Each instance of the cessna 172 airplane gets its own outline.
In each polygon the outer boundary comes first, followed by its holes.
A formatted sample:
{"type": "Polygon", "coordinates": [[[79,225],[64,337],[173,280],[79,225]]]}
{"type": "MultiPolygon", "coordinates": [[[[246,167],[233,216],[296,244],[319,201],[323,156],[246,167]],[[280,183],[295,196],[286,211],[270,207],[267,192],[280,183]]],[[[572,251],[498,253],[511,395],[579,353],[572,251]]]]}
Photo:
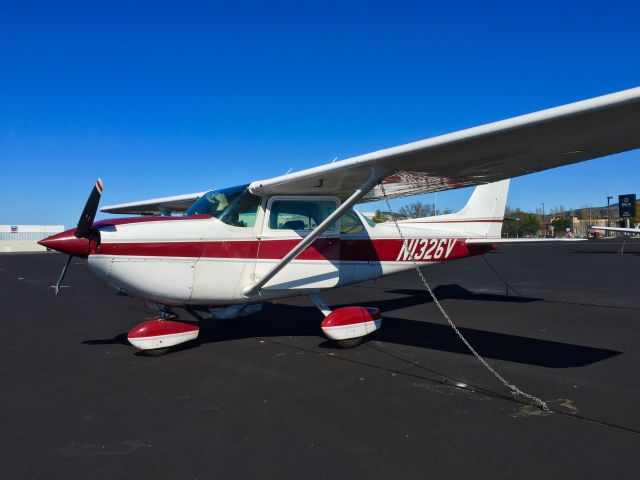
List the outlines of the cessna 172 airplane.
{"type": "Polygon", "coordinates": [[[640,147],[640,87],[383,150],[273,178],[224,189],[154,199],[104,207],[103,212],[142,216],[94,221],[102,191],[102,182],[98,179],[76,227],[40,241],[43,246],[69,254],[55,289],[60,285],[72,256],[87,258],[90,269],[115,288],[159,305],[160,318],[140,324],[128,333],[129,342],[141,349],[154,352],[197,338],[198,326],[177,320],[171,306],[210,305],[213,318],[231,318],[257,311],[263,301],[307,294],[325,316],[321,328],[327,337],[350,347],[381,326],[380,312],[370,307],[345,307],[332,311],[320,298],[321,291],[414,268],[414,262],[422,266],[484,253],[497,244],[519,240],[499,238],[510,178],[640,147]],[[456,213],[393,223],[375,225],[352,209],[358,203],[472,186],[477,186],[465,208],[456,213]]]}
{"type": "Polygon", "coordinates": [[[636,228],[614,227],[606,227],[593,226],[589,227],[591,230],[600,231],[608,231],[621,233],[634,234],[640,234],[640,229],[636,228]]]}

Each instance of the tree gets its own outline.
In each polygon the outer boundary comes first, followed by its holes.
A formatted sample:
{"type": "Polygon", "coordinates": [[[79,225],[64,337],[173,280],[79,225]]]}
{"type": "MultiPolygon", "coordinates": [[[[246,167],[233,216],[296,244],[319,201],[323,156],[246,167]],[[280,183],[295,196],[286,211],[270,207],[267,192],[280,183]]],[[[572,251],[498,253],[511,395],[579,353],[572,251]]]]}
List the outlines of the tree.
{"type": "Polygon", "coordinates": [[[381,223],[385,222],[385,218],[381,211],[380,210],[376,210],[375,214],[372,218],[372,221],[376,223],[381,223]]]}
{"type": "Polygon", "coordinates": [[[536,236],[541,226],[540,221],[536,215],[527,213],[524,213],[521,218],[521,232],[523,236],[536,236]]]}
{"type": "Polygon", "coordinates": [[[561,218],[554,218],[551,223],[554,227],[556,233],[562,232],[566,232],[566,229],[570,227],[571,225],[570,221],[568,219],[559,217],[561,218]]]}
{"type": "Polygon", "coordinates": [[[589,225],[593,224],[593,222],[599,218],[601,218],[600,209],[596,208],[589,207],[587,204],[580,209],[580,217],[582,221],[589,225]]]}
{"type": "Polygon", "coordinates": [[[433,205],[424,203],[419,201],[418,202],[414,202],[400,208],[398,213],[406,218],[419,218],[426,217],[434,215],[434,210],[433,205]]]}
{"type": "Polygon", "coordinates": [[[518,208],[507,207],[505,211],[505,218],[508,219],[503,222],[503,235],[509,237],[519,237],[536,236],[541,228],[540,220],[536,214],[527,213],[518,208]]]}
{"type": "Polygon", "coordinates": [[[632,228],[635,224],[636,224],[640,223],[640,201],[636,202],[636,216],[630,218],[630,224],[632,228]]]}

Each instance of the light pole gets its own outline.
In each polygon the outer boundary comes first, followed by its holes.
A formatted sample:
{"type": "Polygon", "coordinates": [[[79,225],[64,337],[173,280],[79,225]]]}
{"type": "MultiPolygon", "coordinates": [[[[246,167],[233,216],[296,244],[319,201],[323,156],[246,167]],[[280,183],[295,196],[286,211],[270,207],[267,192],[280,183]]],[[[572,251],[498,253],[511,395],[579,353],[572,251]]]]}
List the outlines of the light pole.
{"type": "MultiPolygon", "coordinates": [[[[610,196],[607,196],[607,227],[610,227],[610,200],[614,197],[610,196]]],[[[610,232],[608,230],[606,236],[610,236],[610,232]]]]}
{"type": "Polygon", "coordinates": [[[543,232],[543,236],[546,237],[545,217],[545,206],[544,202],[541,202],[542,208],[542,222],[543,232]]]}

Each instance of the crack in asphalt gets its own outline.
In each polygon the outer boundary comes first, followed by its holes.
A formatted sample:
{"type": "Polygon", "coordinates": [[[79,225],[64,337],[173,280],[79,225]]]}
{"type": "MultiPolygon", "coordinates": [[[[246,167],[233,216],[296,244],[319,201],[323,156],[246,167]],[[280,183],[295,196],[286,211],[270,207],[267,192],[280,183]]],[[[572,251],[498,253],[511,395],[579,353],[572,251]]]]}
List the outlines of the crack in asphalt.
{"type": "MultiPolygon", "coordinates": [[[[518,404],[523,415],[532,416],[550,416],[540,408],[518,398],[504,394],[454,378],[423,366],[415,362],[407,360],[398,355],[381,348],[373,346],[368,343],[364,345],[400,361],[442,377],[441,379],[436,379],[426,376],[351,358],[338,355],[333,352],[322,352],[309,348],[290,344],[266,338],[257,338],[263,342],[286,347],[330,358],[384,371],[389,373],[422,380],[463,392],[470,392],[518,404]],[[540,410],[541,415],[531,410],[540,410]]],[[[635,434],[640,435],[640,430],[634,428],[579,414],[577,409],[569,399],[559,399],[553,402],[562,405],[569,401],[573,411],[566,411],[549,405],[550,412],[563,416],[609,428],[616,429],[635,434]]]]}

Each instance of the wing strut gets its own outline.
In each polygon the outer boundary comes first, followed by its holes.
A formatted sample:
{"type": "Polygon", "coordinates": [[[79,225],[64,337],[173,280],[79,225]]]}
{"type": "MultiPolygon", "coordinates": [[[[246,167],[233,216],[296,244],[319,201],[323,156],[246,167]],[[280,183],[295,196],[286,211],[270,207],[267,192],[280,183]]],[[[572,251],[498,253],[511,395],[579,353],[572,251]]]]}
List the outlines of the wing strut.
{"type": "Polygon", "coordinates": [[[256,293],[269,281],[288,264],[293,260],[308,247],[325,231],[345,213],[381,181],[385,174],[378,169],[373,169],[370,179],[360,187],[330,215],[313,230],[299,243],[277,264],[260,279],[256,284],[246,287],[243,291],[244,297],[250,297],[256,293]]]}

